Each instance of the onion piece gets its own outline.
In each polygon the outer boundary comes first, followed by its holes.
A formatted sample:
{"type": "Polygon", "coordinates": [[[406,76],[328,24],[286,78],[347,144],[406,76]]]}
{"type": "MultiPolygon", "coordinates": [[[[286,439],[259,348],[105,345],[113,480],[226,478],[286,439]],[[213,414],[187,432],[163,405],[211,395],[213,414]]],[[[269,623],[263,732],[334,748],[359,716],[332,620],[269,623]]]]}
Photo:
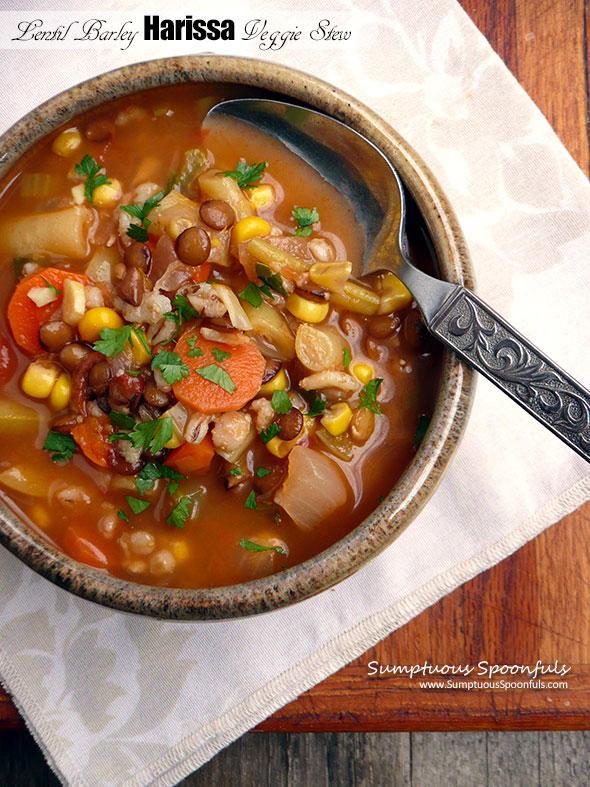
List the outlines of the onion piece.
{"type": "Polygon", "coordinates": [[[289,456],[289,467],[286,480],[274,497],[274,501],[286,511],[300,529],[309,530],[315,527],[326,517],[346,502],[350,489],[348,483],[339,468],[330,458],[312,449],[297,444],[292,450],[289,456]]]}
{"type": "Polygon", "coordinates": [[[58,295],[52,288],[45,286],[41,287],[33,287],[28,291],[27,296],[38,308],[42,307],[51,303],[57,299],[58,295]]]}
{"type": "Polygon", "coordinates": [[[233,326],[237,329],[247,331],[252,330],[252,325],[244,309],[241,305],[237,296],[228,286],[219,284],[220,285],[214,285],[216,294],[224,304],[228,312],[229,318],[233,326]]]}

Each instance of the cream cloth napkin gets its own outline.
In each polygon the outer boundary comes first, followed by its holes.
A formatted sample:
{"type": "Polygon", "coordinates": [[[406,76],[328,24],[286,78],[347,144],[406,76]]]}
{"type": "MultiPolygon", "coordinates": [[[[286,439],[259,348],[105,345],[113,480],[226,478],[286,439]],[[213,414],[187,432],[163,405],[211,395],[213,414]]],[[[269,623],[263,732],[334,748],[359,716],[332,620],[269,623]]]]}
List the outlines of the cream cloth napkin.
{"type": "MultiPolygon", "coordinates": [[[[480,380],[468,428],[453,463],[430,503],[405,533],[379,557],[336,588],[292,607],[259,617],[219,623],[166,623],[120,614],[71,596],[33,573],[5,550],[0,550],[0,674],[53,769],[65,783],[76,785],[173,785],[265,717],[354,658],[455,587],[499,561],[587,499],[590,492],[588,465],[484,380],[480,380]]],[[[257,41],[206,45],[217,52],[267,58],[313,72],[363,100],[399,130],[425,159],[446,191],[460,219],[472,255],[480,294],[576,377],[590,385],[588,302],[590,298],[590,186],[538,111],[454,0],[365,2],[361,11],[337,1],[318,14],[309,0],[288,3],[226,1],[217,16],[238,19],[267,18],[269,29],[297,24],[305,31],[327,17],[353,33],[349,43],[334,45],[300,41],[277,52],[259,51],[257,41]]],[[[71,51],[54,48],[0,51],[4,103],[0,126],[6,127],[47,96],[91,75],[128,62],[198,50],[194,43],[146,46],[140,42],[126,50],[99,48],[71,51]]],[[[137,7],[103,3],[99,12],[88,2],[86,15],[106,17],[111,9],[121,12],[137,7]]],[[[177,19],[197,9],[181,4],[164,13],[177,19]]],[[[80,18],[80,1],[59,6],[80,18]]],[[[146,8],[126,14],[139,23],[146,8]]],[[[3,5],[7,12],[19,8],[16,2],[3,5]]]]}

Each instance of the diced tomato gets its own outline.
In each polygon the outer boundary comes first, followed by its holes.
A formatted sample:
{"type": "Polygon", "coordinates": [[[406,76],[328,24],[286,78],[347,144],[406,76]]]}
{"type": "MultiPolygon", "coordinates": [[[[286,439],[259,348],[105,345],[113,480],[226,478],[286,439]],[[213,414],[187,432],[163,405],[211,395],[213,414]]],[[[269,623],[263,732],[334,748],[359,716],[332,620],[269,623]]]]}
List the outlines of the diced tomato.
{"type": "Polygon", "coordinates": [[[73,527],[69,527],[64,536],[64,549],[74,560],[98,568],[106,569],[109,563],[108,559],[104,552],[89,540],[80,535],[73,527]]]}

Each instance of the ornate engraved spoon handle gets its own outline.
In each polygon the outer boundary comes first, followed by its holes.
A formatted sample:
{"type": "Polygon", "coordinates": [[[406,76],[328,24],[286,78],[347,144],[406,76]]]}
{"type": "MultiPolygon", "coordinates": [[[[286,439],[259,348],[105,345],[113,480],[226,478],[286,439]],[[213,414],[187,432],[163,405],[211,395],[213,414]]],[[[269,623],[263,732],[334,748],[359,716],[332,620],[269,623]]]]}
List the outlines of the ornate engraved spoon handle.
{"type": "Polygon", "coordinates": [[[590,463],[590,392],[553,362],[473,293],[462,287],[457,287],[430,319],[428,326],[431,332],[450,347],[464,360],[494,383],[590,463]]]}

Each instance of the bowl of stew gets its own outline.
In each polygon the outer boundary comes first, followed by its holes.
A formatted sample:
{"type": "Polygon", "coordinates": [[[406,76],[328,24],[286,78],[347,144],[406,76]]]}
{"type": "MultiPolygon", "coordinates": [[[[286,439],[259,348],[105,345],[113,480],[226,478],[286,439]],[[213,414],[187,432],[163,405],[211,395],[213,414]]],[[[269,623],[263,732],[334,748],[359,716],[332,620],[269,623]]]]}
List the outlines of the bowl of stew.
{"type": "Polygon", "coordinates": [[[138,64],[103,75],[52,98],[3,134],[0,197],[0,541],[41,575],[84,598],[125,611],[171,619],[227,618],[266,611],[306,598],[342,580],[383,549],[411,522],[440,480],[466,423],[473,376],[460,362],[429,339],[412,296],[391,272],[358,278],[364,243],[351,204],[318,174],[271,138],[230,123],[220,134],[201,127],[213,104],[234,97],[266,96],[304,103],[342,120],[371,139],[395,164],[410,194],[409,241],[416,263],[446,279],[472,286],[470,263],[454,214],[429,170],[399,135],[360,102],[316,78],[282,66],[238,58],[184,57],[138,64]]]}

